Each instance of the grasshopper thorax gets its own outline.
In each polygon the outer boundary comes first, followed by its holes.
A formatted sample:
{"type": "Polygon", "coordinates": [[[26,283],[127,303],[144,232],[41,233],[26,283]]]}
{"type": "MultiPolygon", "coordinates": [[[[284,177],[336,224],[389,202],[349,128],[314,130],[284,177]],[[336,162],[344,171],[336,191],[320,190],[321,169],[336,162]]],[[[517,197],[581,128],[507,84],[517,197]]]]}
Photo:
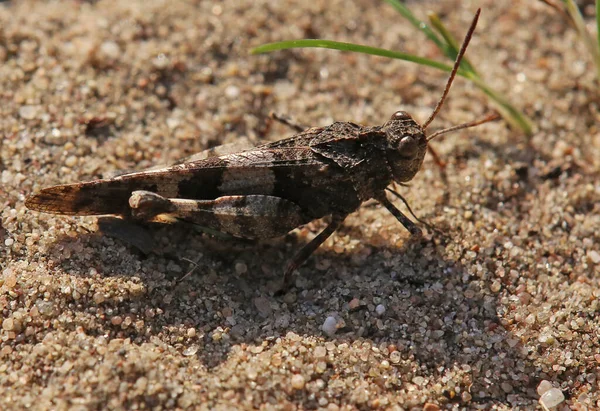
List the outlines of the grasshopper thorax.
{"type": "Polygon", "coordinates": [[[397,111],[391,117],[383,126],[383,130],[386,134],[387,141],[386,154],[386,158],[389,166],[392,172],[393,178],[397,183],[406,182],[412,179],[419,170],[423,162],[427,149],[427,140],[424,129],[407,113],[403,111],[397,111]]]}

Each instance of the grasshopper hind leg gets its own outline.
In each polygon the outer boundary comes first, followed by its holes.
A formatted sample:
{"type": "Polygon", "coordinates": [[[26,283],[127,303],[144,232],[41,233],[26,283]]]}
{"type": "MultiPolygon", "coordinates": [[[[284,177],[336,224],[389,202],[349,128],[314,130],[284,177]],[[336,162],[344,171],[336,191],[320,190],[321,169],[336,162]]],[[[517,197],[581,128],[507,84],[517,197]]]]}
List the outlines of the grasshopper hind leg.
{"type": "Polygon", "coordinates": [[[381,204],[385,206],[392,215],[409,231],[411,235],[418,237],[422,236],[422,230],[391,203],[384,192],[376,198],[381,204]]]}
{"type": "Polygon", "coordinates": [[[300,207],[293,202],[280,197],[264,195],[238,195],[224,196],[209,200],[196,200],[176,198],[166,198],[150,191],[134,191],[131,196],[129,202],[132,217],[137,220],[163,222],[185,221],[213,230],[236,237],[250,239],[266,239],[280,236],[309,221],[302,211],[300,207]]]}
{"type": "MultiPolygon", "coordinates": [[[[301,208],[291,201],[278,197],[262,195],[232,196],[219,197],[213,200],[196,200],[165,198],[155,193],[146,191],[134,191],[129,201],[132,217],[139,220],[152,221],[163,221],[169,219],[186,221],[223,233],[237,237],[252,239],[271,238],[283,235],[295,228],[311,220],[303,215],[301,208]]],[[[289,288],[293,272],[308,259],[319,246],[336,231],[345,219],[346,215],[333,215],[330,223],[323,231],[297,252],[289,262],[284,272],[283,281],[283,290],[289,288]]]]}
{"type": "Polygon", "coordinates": [[[283,288],[281,291],[287,290],[291,284],[292,275],[294,271],[306,261],[319,246],[337,230],[343,222],[347,215],[341,216],[332,216],[332,220],[326,228],[307,244],[297,252],[293,258],[288,263],[284,272],[283,283],[283,288]]]}

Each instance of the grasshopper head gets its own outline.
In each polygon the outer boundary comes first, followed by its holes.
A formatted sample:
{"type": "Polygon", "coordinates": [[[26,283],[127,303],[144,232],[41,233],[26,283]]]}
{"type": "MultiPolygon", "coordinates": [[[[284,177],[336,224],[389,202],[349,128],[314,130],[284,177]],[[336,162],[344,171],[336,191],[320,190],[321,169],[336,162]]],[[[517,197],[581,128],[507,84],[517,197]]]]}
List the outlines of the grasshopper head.
{"type": "MultiPolygon", "coordinates": [[[[386,156],[393,175],[393,179],[397,182],[405,182],[411,180],[419,170],[423,162],[429,140],[436,136],[446,132],[481,124],[481,121],[469,123],[447,129],[434,134],[427,138],[424,132],[439,112],[446,98],[452,83],[476,26],[481,10],[478,9],[471,24],[459,51],[442,95],[432,113],[426,122],[421,125],[414,120],[409,114],[403,111],[398,111],[383,125],[382,129],[386,134],[387,139],[386,156]]],[[[493,117],[488,115],[487,121],[493,117]]]]}
{"type": "Polygon", "coordinates": [[[387,139],[386,157],[389,165],[392,171],[393,177],[396,182],[405,182],[411,180],[419,170],[423,162],[427,149],[427,140],[423,127],[418,123],[407,113],[403,111],[397,111],[392,116],[383,126],[387,139]]]}

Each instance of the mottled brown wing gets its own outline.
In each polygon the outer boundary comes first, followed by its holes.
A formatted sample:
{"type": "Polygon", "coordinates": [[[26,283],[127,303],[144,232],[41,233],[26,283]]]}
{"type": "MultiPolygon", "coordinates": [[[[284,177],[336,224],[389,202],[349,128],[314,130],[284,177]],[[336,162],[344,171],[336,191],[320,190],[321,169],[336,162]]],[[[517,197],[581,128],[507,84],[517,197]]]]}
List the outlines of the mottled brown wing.
{"type": "Polygon", "coordinates": [[[234,142],[216,146],[210,148],[186,157],[178,159],[172,163],[166,164],[155,165],[146,169],[140,170],[119,170],[106,172],[102,174],[103,179],[110,179],[128,174],[139,173],[143,171],[151,171],[185,163],[196,162],[211,157],[217,157],[249,150],[255,148],[248,138],[242,137],[234,142]]]}
{"type": "Polygon", "coordinates": [[[166,198],[209,200],[228,195],[272,195],[294,202],[309,216],[316,218],[335,212],[351,212],[360,205],[351,180],[343,168],[306,147],[290,147],[286,148],[259,149],[172,166],[162,169],[129,174],[110,179],[50,187],[28,198],[26,204],[30,209],[58,214],[87,215],[113,214],[127,216],[129,212],[128,200],[133,191],[142,190],[154,192],[166,198]]]}
{"type": "Polygon", "coordinates": [[[300,133],[287,138],[272,142],[261,145],[256,148],[258,149],[271,149],[294,148],[308,148],[311,142],[321,134],[327,128],[318,127],[310,128],[300,133]]]}

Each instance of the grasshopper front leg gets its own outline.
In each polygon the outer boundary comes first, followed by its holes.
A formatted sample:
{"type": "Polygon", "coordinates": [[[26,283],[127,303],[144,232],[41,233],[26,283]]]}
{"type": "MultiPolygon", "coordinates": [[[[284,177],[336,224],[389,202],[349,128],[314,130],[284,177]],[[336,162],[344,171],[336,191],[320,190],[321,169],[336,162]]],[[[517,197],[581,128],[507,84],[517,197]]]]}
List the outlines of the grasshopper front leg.
{"type": "Polygon", "coordinates": [[[376,200],[386,207],[396,218],[411,234],[411,235],[419,237],[422,236],[422,232],[420,228],[407,217],[390,202],[387,197],[384,191],[378,197],[377,195],[376,200]]]}

